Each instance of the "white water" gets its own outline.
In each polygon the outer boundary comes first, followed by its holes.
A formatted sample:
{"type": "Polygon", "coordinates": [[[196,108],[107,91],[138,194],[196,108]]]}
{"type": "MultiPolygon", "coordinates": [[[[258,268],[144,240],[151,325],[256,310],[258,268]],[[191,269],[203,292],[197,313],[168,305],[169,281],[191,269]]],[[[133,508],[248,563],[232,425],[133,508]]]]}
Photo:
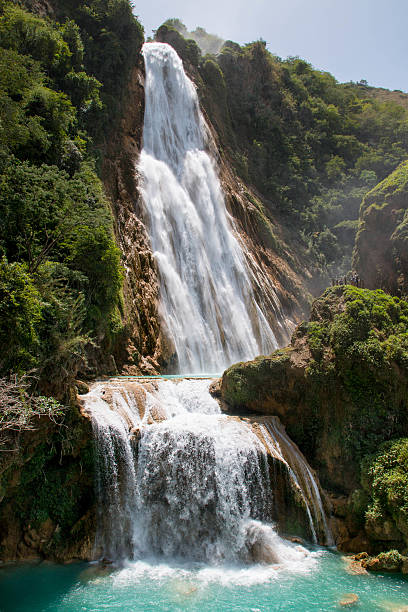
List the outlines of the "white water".
{"type": "Polygon", "coordinates": [[[272,455],[276,457],[287,465],[289,476],[293,484],[299,491],[305,505],[307,515],[314,543],[318,542],[317,531],[321,531],[324,537],[324,543],[328,546],[334,546],[333,537],[327,521],[325,512],[317,483],[306,460],[299,450],[289,437],[281,423],[276,417],[273,417],[260,428],[266,444],[272,455]]]}
{"type": "MultiPolygon", "coordinates": [[[[297,568],[312,556],[302,547],[296,547],[280,538],[269,521],[272,499],[266,446],[245,422],[221,414],[219,406],[208,392],[209,381],[185,381],[179,382],[163,381],[145,391],[139,387],[136,394],[124,386],[98,385],[83,399],[92,419],[98,456],[97,473],[97,491],[100,511],[97,550],[99,555],[122,561],[126,559],[142,563],[152,559],[173,563],[177,560],[213,565],[262,563],[297,568]]],[[[207,151],[207,128],[200,112],[195,88],[184,72],[181,61],[170,45],[150,43],[143,46],[146,68],[146,102],[143,149],[139,165],[142,191],[152,247],[159,271],[162,321],[175,352],[178,371],[194,373],[222,370],[234,362],[270,352],[277,345],[273,332],[255,298],[251,277],[242,248],[234,233],[232,218],[227,212],[215,166],[207,151]]]]}
{"type": "Polygon", "coordinates": [[[221,372],[234,362],[251,359],[257,355],[270,353],[277,345],[276,339],[255,297],[251,283],[251,276],[240,244],[234,234],[232,219],[226,209],[220,183],[214,163],[207,152],[208,131],[201,113],[194,85],[186,76],[180,59],[170,45],[159,43],[146,43],[143,48],[146,69],[145,108],[143,147],[140,159],[141,189],[146,212],[151,243],[160,276],[161,313],[163,324],[177,356],[179,372],[199,373],[204,372],[221,372]]]}
{"type": "Polygon", "coordinates": [[[119,385],[100,384],[84,397],[85,407],[92,417],[98,457],[97,491],[100,511],[97,554],[117,560],[139,560],[160,559],[170,563],[179,560],[215,564],[260,562],[288,567],[301,565],[311,555],[302,547],[295,547],[278,536],[269,519],[273,496],[270,484],[266,447],[246,422],[221,414],[218,404],[208,392],[209,380],[184,380],[180,382],[162,381],[145,393],[144,412],[142,416],[131,392],[119,385]],[[160,422],[152,422],[152,415],[159,415],[160,422]],[[137,438],[132,434],[137,429],[137,438]]]}
{"type": "Polygon", "coordinates": [[[284,456],[286,460],[290,465],[293,476],[297,485],[301,490],[306,503],[307,510],[310,515],[310,511],[307,499],[311,500],[314,520],[314,525],[321,523],[325,538],[325,544],[329,546],[333,546],[334,542],[332,534],[326,519],[326,515],[318,486],[309,466],[302,454],[289,437],[279,420],[275,418],[265,425],[265,426],[271,437],[274,444],[284,456]]]}

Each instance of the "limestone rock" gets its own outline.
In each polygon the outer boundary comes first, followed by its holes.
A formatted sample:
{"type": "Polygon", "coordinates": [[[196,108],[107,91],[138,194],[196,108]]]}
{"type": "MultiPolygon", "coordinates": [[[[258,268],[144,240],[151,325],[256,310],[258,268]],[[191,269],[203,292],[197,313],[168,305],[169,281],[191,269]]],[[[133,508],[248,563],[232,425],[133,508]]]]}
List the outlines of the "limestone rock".
{"type": "Polygon", "coordinates": [[[356,593],[348,593],[344,595],[343,596],[339,602],[339,605],[343,607],[351,607],[357,604],[359,599],[356,593]]]}

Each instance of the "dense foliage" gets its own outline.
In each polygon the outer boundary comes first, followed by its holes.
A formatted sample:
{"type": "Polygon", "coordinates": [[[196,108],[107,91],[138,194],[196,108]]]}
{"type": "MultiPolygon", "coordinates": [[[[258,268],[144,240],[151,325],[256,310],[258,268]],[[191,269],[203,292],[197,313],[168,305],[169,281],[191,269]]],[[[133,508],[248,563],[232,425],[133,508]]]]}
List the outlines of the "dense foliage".
{"type": "Polygon", "coordinates": [[[285,60],[271,54],[262,40],[242,46],[227,40],[217,55],[196,56],[198,49],[192,54],[192,35],[178,19],[167,21],[156,33],[157,38],[170,42],[184,59],[197,66],[202,83],[198,83],[202,101],[216,127],[225,150],[244,181],[255,187],[264,199],[271,213],[290,217],[285,221],[294,224],[317,266],[332,273],[347,271],[350,266],[351,254],[357,229],[360,203],[364,195],[408,157],[408,109],[404,95],[371,88],[364,82],[339,84],[331,74],[314,69],[310,64],[296,57],[285,60]]]}
{"type": "Polygon", "coordinates": [[[174,29],[181,34],[182,37],[188,40],[192,40],[197,44],[200,49],[202,54],[216,54],[219,52],[225,41],[218,36],[207,32],[203,27],[197,27],[194,31],[189,31],[183,22],[180,19],[172,18],[165,21],[163,25],[169,28],[174,29]]]}
{"type": "Polygon", "coordinates": [[[338,84],[331,74],[312,69],[311,65],[298,58],[283,61],[269,53],[262,41],[242,47],[226,43],[216,59],[225,81],[227,106],[235,139],[228,143],[244,178],[248,178],[270,203],[271,210],[277,209],[290,216],[295,222],[312,252],[322,264],[333,263],[339,266],[342,256],[346,255],[343,269],[348,269],[361,200],[364,194],[408,156],[408,109],[390,100],[379,101],[366,95],[366,85],[338,84]],[[348,235],[344,236],[344,222],[348,222],[348,235]]]}
{"type": "Polygon", "coordinates": [[[384,531],[384,525],[391,524],[392,528],[387,535],[389,539],[399,540],[403,537],[408,543],[408,438],[401,438],[383,444],[377,452],[373,455],[366,457],[362,464],[362,484],[367,495],[368,505],[364,518],[367,531],[375,535],[384,531]]]}
{"type": "Polygon", "coordinates": [[[97,172],[98,148],[102,144],[115,106],[114,96],[120,97],[130,69],[135,62],[143,40],[143,32],[127,0],[94,0],[78,2],[61,1],[52,19],[28,12],[34,3],[28,1],[18,3],[3,1],[0,5],[0,199],[0,337],[3,349],[0,358],[0,373],[22,372],[35,368],[43,379],[56,380],[63,389],[80,369],[86,371],[87,355],[99,345],[108,351],[121,327],[120,316],[122,275],[119,251],[114,240],[112,216],[97,172]]]}

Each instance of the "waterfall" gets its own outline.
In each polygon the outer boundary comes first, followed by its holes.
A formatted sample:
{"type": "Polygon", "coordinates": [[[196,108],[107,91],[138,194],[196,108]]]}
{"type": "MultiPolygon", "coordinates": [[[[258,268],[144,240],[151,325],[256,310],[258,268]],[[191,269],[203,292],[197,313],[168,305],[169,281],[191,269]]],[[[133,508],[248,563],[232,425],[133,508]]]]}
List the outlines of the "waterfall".
{"type": "Polygon", "coordinates": [[[136,505],[136,475],[133,450],[129,433],[129,423],[120,411],[112,410],[103,398],[103,387],[99,385],[86,396],[86,407],[92,418],[92,424],[96,449],[96,485],[98,520],[95,546],[98,551],[103,551],[104,556],[116,559],[125,557],[134,546],[134,513],[136,505]]]}
{"type": "Polygon", "coordinates": [[[294,444],[290,456],[283,429],[279,430],[278,422],[259,426],[261,437],[249,422],[222,414],[218,404],[208,391],[209,380],[182,380],[178,382],[163,380],[142,385],[133,382],[113,381],[98,384],[83,399],[85,411],[92,417],[97,455],[97,492],[100,508],[97,554],[114,559],[138,559],[154,557],[216,563],[228,561],[282,563],[296,553],[277,534],[271,520],[274,498],[268,456],[278,457],[292,474],[307,506],[310,521],[317,529],[324,519],[316,514],[309,477],[319,489],[304,459],[300,476],[299,459],[294,444]]]}
{"type": "Polygon", "coordinates": [[[299,491],[305,505],[310,528],[314,542],[318,542],[317,532],[322,530],[324,543],[329,546],[334,545],[333,538],[328,524],[319,489],[310,467],[303,455],[298,448],[289,437],[281,423],[277,417],[269,417],[261,427],[261,430],[267,446],[270,451],[272,456],[276,456],[288,466],[288,470],[289,476],[293,484],[299,491]]]}
{"type": "Polygon", "coordinates": [[[141,434],[137,471],[139,501],[138,512],[141,516],[139,554],[153,553],[157,555],[215,562],[248,557],[247,532],[250,520],[265,518],[267,507],[267,489],[265,475],[266,453],[255,435],[245,425],[222,416],[195,414],[193,418],[188,414],[178,416],[162,423],[145,428],[141,434]]]}
{"type": "MultiPolygon", "coordinates": [[[[227,562],[291,563],[307,554],[281,539],[271,521],[274,499],[270,476],[270,457],[278,458],[302,497],[313,536],[318,539],[318,524],[326,524],[318,487],[307,464],[274,422],[256,427],[238,418],[222,415],[219,406],[208,390],[209,380],[155,381],[143,384],[113,380],[96,385],[83,399],[84,407],[92,419],[97,457],[97,488],[99,516],[96,554],[118,560],[154,557],[216,563],[227,562]]],[[[196,91],[175,51],[168,44],[150,43],[143,46],[146,69],[146,101],[143,148],[139,164],[142,193],[151,243],[160,278],[160,304],[162,323],[176,357],[179,371],[192,373],[219,372],[235,361],[252,358],[262,352],[269,353],[278,343],[256,299],[253,287],[257,284],[235,231],[233,221],[226,208],[215,166],[208,152],[208,129],[200,112],[196,91]]],[[[268,302],[277,312],[279,304],[273,300],[268,302]]]]}
{"type": "Polygon", "coordinates": [[[146,43],[143,47],[146,71],[145,108],[143,147],[139,163],[142,193],[152,248],[160,276],[161,315],[164,328],[177,356],[178,371],[191,373],[220,372],[236,361],[252,359],[256,355],[269,353],[278,345],[265,316],[255,298],[249,269],[240,243],[234,233],[233,220],[227,211],[215,165],[207,151],[208,129],[201,113],[194,85],[185,74],[181,60],[171,46],[161,43],[146,43]]]}

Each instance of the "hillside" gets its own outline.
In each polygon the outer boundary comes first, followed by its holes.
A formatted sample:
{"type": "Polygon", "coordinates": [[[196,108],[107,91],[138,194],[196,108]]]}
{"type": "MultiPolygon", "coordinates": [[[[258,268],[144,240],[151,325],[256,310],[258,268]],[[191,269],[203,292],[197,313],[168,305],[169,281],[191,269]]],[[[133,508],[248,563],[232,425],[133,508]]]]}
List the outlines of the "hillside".
{"type": "MultiPolygon", "coordinates": [[[[157,311],[158,280],[142,218],[134,167],[140,149],[143,115],[143,66],[140,52],[144,32],[125,2],[42,3],[25,1],[26,12],[11,2],[4,2],[0,31],[3,107],[1,208],[5,222],[1,239],[3,296],[15,295],[20,307],[11,311],[3,298],[3,335],[13,321],[14,333],[2,363],[2,372],[40,368],[40,379],[54,379],[65,391],[77,375],[91,377],[96,373],[123,369],[153,371],[163,368],[169,358],[157,311]],[[34,211],[29,195],[34,192],[40,194],[34,211]]],[[[349,270],[360,202],[365,193],[407,156],[407,109],[391,100],[362,98],[361,87],[338,84],[331,75],[317,71],[300,59],[283,61],[269,53],[261,41],[243,47],[226,41],[218,54],[202,56],[196,41],[184,39],[170,24],[158,28],[157,39],[169,41],[179,52],[196,84],[220,154],[220,171],[229,207],[257,266],[275,284],[286,315],[297,321],[307,312],[309,295],[321,292],[331,275],[349,270]]]]}
{"type": "Polygon", "coordinates": [[[360,219],[353,259],[353,264],[368,288],[382,287],[390,293],[407,296],[408,290],[408,250],[407,246],[408,172],[408,162],[404,162],[391,174],[367,193],[363,200],[360,211],[360,219]]]}
{"type": "Polygon", "coordinates": [[[384,179],[408,155],[406,95],[368,87],[338,83],[332,75],[315,69],[300,58],[282,60],[269,52],[262,40],[241,47],[230,41],[225,42],[218,55],[202,55],[196,41],[184,39],[170,21],[157,30],[156,37],[173,45],[185,61],[187,67],[195,68],[198,75],[195,79],[203,104],[217,132],[223,152],[246,185],[254,189],[268,213],[278,226],[295,230],[294,240],[312,266],[314,279],[320,278],[320,290],[326,274],[335,276],[346,272],[351,267],[351,256],[357,229],[360,204],[363,197],[377,182],[384,179]]]}

